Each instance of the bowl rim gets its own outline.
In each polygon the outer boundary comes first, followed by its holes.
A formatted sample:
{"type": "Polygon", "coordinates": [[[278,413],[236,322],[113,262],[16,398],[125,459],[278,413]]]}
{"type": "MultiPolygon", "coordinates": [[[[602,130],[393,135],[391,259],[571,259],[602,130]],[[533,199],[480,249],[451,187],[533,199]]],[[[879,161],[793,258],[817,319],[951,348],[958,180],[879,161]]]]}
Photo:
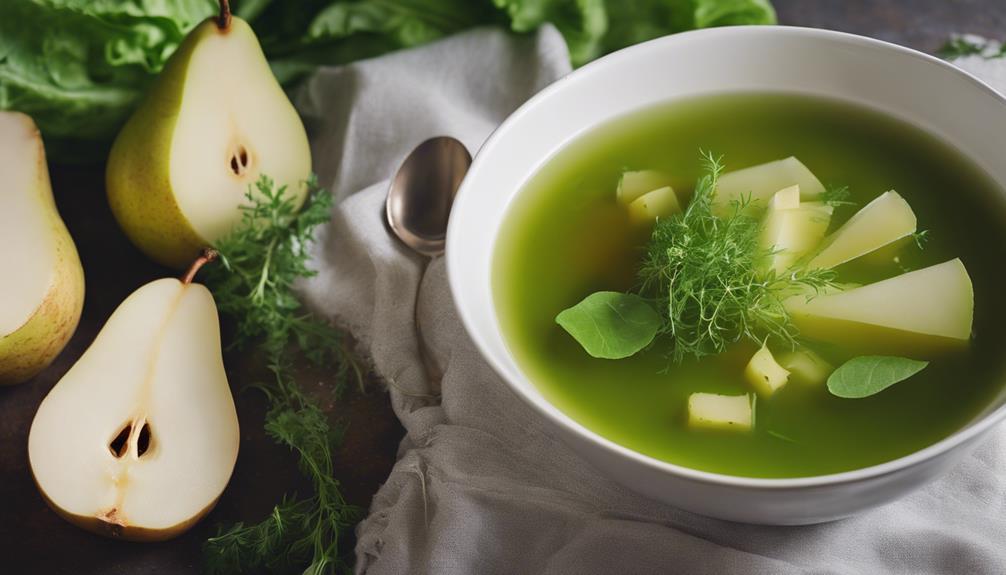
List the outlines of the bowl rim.
{"type": "MultiPolygon", "coordinates": [[[[575,420],[539,392],[536,397],[511,381],[501,360],[488,351],[485,339],[478,333],[475,318],[458,303],[464,300],[459,277],[466,272],[464,262],[452,258],[451,245],[461,241],[458,218],[451,217],[448,223],[445,261],[451,295],[461,321],[482,357],[508,388],[539,415],[568,432],[608,453],[629,459],[653,470],[693,482],[767,491],[818,488],[833,485],[852,483],[893,474],[919,465],[975,439],[1006,419],[1006,402],[941,440],[901,457],[862,468],[820,475],[780,478],[749,477],[701,470],[657,459],[610,440],[575,420]],[[548,411],[542,403],[554,409],[558,415],[548,411]]],[[[894,51],[944,69],[992,96],[1006,107],[1006,96],[972,74],[942,59],[898,44],[850,33],[809,27],[748,25],[701,29],[669,35],[628,47],[602,57],[560,78],[540,91],[511,113],[489,136],[475,155],[468,174],[476,173],[511,126],[520,121],[527,111],[565,88],[569,80],[605,69],[645,51],[668,45],[686,43],[698,37],[743,36],[757,37],[780,36],[811,40],[828,39],[852,46],[894,51]]],[[[466,176],[456,196],[453,213],[475,196],[469,191],[471,178],[466,176]]],[[[534,383],[524,374],[531,388],[534,383]]],[[[513,363],[523,372],[515,358],[513,363]]]]}

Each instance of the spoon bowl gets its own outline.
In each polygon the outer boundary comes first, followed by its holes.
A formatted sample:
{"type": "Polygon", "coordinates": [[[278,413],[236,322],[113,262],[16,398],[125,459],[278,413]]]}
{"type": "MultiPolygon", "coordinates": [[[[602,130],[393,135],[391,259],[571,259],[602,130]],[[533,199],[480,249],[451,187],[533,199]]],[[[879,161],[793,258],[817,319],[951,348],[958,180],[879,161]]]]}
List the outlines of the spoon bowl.
{"type": "Polygon", "coordinates": [[[390,185],[386,205],[386,220],[393,233],[407,246],[424,255],[432,257],[442,254],[445,246],[448,221],[454,197],[472,161],[471,155],[461,142],[451,136],[439,136],[427,140],[418,145],[405,159],[390,185]]]}

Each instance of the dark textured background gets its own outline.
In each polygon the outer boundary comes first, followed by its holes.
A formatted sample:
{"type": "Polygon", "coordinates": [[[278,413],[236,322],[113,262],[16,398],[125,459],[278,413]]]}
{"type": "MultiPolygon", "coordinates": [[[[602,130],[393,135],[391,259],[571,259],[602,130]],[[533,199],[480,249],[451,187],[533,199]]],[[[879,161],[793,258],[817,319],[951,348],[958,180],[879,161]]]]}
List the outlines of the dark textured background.
{"type": "MultiPolygon", "coordinates": [[[[53,184],[59,208],[78,246],[86,273],[87,293],[83,317],[71,343],[55,363],[35,380],[0,392],[0,573],[60,575],[115,574],[192,574],[200,572],[200,545],[220,522],[259,521],[286,492],[309,490],[296,470],[294,456],[265,438],[261,425],[266,406],[262,397],[254,393],[236,393],[237,407],[242,426],[241,450],[234,476],[216,509],[196,528],[176,540],[158,544],[132,544],[105,539],[85,533],[64,522],[46,507],[33,485],[26,458],[27,433],[38,402],[84,350],[117,305],[139,285],[172,273],[149,262],[129,244],[114,222],[104,199],[102,167],[87,168],[52,166],[53,184]]],[[[993,37],[1006,37],[1006,0],[774,0],[782,24],[830,28],[879,38],[931,52],[939,48],[951,32],[971,32],[993,37]]],[[[325,373],[303,372],[297,379],[318,392],[334,419],[349,425],[346,440],[335,462],[348,499],[364,508],[391,468],[402,431],[376,381],[368,394],[352,392],[337,400],[323,397],[327,390],[325,373]]],[[[256,376],[247,358],[233,355],[226,358],[231,382],[237,386],[256,376]]],[[[346,540],[344,552],[351,554],[351,540],[346,540]]]]}

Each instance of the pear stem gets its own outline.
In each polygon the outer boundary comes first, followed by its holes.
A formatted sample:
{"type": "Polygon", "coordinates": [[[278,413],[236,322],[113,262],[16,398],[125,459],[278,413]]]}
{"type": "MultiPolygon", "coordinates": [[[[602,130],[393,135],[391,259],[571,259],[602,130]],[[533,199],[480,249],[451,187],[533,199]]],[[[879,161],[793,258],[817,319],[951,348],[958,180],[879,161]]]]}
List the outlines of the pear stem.
{"type": "Polygon", "coordinates": [[[229,4],[229,0],[219,0],[219,4],[220,10],[217,19],[217,25],[219,29],[226,30],[229,28],[231,21],[231,9],[229,4]]]}
{"type": "Polygon", "coordinates": [[[211,248],[204,248],[200,256],[194,261],[185,275],[182,279],[182,283],[186,285],[191,284],[196,274],[202,266],[217,259],[219,255],[217,251],[211,248]]]}

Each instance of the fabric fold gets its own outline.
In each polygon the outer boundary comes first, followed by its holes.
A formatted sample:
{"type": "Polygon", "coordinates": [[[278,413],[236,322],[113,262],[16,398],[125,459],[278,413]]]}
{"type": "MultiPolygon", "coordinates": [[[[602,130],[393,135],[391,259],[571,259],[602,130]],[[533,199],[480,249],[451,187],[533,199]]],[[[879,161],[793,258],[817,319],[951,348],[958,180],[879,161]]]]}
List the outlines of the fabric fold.
{"type": "Polygon", "coordinates": [[[1006,480],[1000,477],[1006,457],[1002,430],[949,475],[898,502],[854,518],[830,524],[795,528],[740,525],[698,516],[648,500],[607,479],[560,442],[482,360],[455,314],[442,259],[426,260],[403,247],[387,231],[382,215],[388,180],[410,149],[426,138],[444,134],[459,137],[474,153],[493,129],[527,98],[570,71],[563,38],[549,27],[531,36],[516,36],[494,29],[476,30],[420,48],[315,73],[296,100],[308,122],[319,180],[340,199],[331,224],[319,231],[311,262],[320,273],[300,286],[301,294],[314,310],[349,328],[368,354],[377,373],[387,382],[392,404],[406,431],[395,467],[371,503],[370,514],[358,527],[357,574],[455,574],[840,573],[1006,573],[1006,480]]]}

